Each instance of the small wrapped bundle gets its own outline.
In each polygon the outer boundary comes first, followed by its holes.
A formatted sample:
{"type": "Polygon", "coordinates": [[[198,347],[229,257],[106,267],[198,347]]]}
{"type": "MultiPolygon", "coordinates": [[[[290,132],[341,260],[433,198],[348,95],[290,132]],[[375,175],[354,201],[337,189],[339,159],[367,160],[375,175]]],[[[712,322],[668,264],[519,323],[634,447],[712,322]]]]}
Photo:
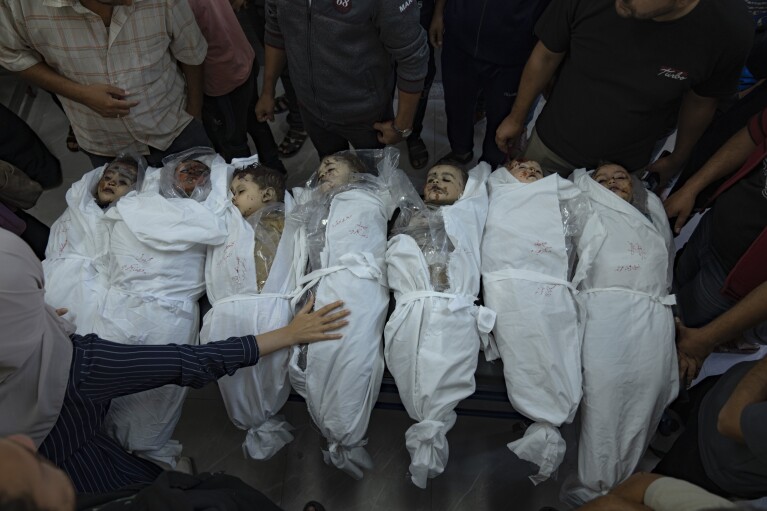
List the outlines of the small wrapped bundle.
{"type": "MultiPolygon", "coordinates": [[[[194,148],[164,160],[164,167],[148,174],[143,192],[124,197],[104,215],[112,224],[109,251],[109,285],[102,313],[96,322],[95,330],[103,338],[127,344],[194,344],[198,343],[199,299],[205,291],[204,269],[207,246],[221,244],[226,238],[225,212],[227,164],[209,148],[194,148]]],[[[180,415],[186,388],[170,385],[113,400],[105,424],[106,430],[126,449],[173,465],[182,447],[170,438],[180,415]]]]}
{"type": "MultiPolygon", "coordinates": [[[[293,270],[293,235],[284,230],[286,215],[293,207],[291,196],[284,193],[284,177],[275,171],[258,165],[255,159],[234,160],[234,176],[230,178],[233,201],[228,202],[225,214],[228,235],[224,244],[209,247],[205,270],[207,295],[213,307],[204,316],[200,338],[203,343],[249,334],[256,335],[286,326],[293,317],[290,292],[295,288],[295,274],[293,270]]],[[[283,349],[261,359],[257,365],[239,370],[234,374],[220,378],[218,385],[230,419],[239,428],[247,431],[243,444],[243,452],[248,457],[261,460],[269,459],[293,439],[292,427],[279,413],[289,395],[288,365],[289,349],[283,349]]]]}
{"type": "MultiPolygon", "coordinates": [[[[588,200],[573,183],[555,174],[543,178],[538,162],[513,162],[493,172],[489,179],[490,207],[482,245],[482,269],[484,301],[498,314],[494,330],[494,347],[502,360],[508,396],[515,410],[534,421],[522,438],[507,445],[517,456],[538,466],[539,472],[529,478],[536,484],[548,479],[558,468],[564,457],[566,446],[558,427],[573,420],[581,398],[581,349],[584,319],[577,302],[575,288],[571,281],[575,267],[577,246],[581,243],[585,247],[593,233],[593,215],[588,200]]],[[[584,251],[578,263],[583,270],[588,264],[588,252],[584,251]]],[[[495,349],[485,351],[489,359],[494,357],[495,349]]]]}
{"type": "Polygon", "coordinates": [[[605,164],[590,174],[583,169],[575,171],[574,180],[589,198],[598,217],[602,233],[591,245],[593,262],[586,271],[575,279],[586,314],[582,355],[583,367],[583,393],[578,462],[579,485],[568,491],[571,500],[584,502],[606,493],[633,473],[650,442],[666,406],[675,399],[678,389],[678,375],[672,307],[676,298],[669,294],[671,283],[671,265],[674,255],[672,234],[662,203],[658,197],[647,192],[637,178],[618,165],[605,164]]]}
{"type": "Polygon", "coordinates": [[[110,163],[89,172],[71,186],[66,195],[67,209],[52,225],[46,252],[46,258],[43,262],[46,284],[46,302],[56,308],[67,308],[68,312],[64,317],[76,325],[78,334],[84,335],[95,331],[95,320],[101,313],[108,286],[107,269],[111,222],[105,221],[105,211],[115,205],[120,198],[135,190],[140,190],[146,169],[146,161],[140,155],[126,152],[119,155],[110,163]]]}
{"type": "Polygon", "coordinates": [[[439,165],[430,170],[425,191],[426,203],[418,199],[403,204],[386,252],[388,279],[396,301],[396,306],[385,327],[385,357],[387,365],[396,382],[402,402],[411,417],[418,422],[405,431],[406,445],[411,457],[410,471],[412,483],[424,489],[428,480],[442,473],[447,463],[449,451],[446,435],[456,421],[455,406],[475,391],[474,377],[481,338],[487,338],[496,317],[491,310],[476,305],[480,279],[480,244],[488,207],[486,183],[491,168],[483,162],[464,177],[465,172],[452,165],[439,165]]]}
{"type": "Polygon", "coordinates": [[[383,371],[382,335],[389,299],[385,273],[385,262],[387,222],[394,210],[394,201],[390,192],[392,180],[402,179],[401,170],[397,169],[399,151],[388,149],[339,153],[325,158],[305,189],[295,189],[294,194],[299,205],[288,218],[288,224],[295,224],[294,263],[299,278],[295,301],[297,307],[310,291],[315,295],[315,310],[340,299],[351,312],[341,340],[293,347],[289,368],[292,385],[306,400],[309,413],[328,443],[324,456],[325,462],[343,470],[358,480],[366,469],[372,468],[372,461],[364,446],[370,414],[379,392],[383,371]]]}

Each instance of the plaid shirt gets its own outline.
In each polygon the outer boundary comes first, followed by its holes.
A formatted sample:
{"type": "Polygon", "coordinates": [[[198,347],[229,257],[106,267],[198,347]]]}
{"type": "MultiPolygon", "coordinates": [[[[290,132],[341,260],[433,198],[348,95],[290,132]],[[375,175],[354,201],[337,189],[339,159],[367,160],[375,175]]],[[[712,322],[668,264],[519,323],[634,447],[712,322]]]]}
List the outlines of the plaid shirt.
{"type": "Polygon", "coordinates": [[[185,81],[176,61],[192,65],[201,64],[206,56],[207,45],[185,0],[135,0],[131,6],[115,6],[109,28],[105,26],[100,16],[85,8],[76,0],[3,0],[0,7],[0,65],[18,73],[43,61],[64,77],[82,84],[111,84],[128,92],[127,100],[140,101],[125,118],[104,118],[84,105],[65,98],[60,98],[80,144],[87,152],[111,157],[126,148],[148,155],[148,145],[165,150],[193,118],[186,111],[185,81]]]}

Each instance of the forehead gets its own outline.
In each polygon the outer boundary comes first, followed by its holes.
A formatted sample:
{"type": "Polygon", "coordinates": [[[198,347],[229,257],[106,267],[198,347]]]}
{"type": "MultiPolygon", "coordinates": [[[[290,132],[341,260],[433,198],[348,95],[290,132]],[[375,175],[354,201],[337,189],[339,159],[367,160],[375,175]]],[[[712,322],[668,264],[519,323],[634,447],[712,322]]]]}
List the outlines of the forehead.
{"type": "Polygon", "coordinates": [[[610,164],[598,168],[594,174],[594,178],[602,176],[606,176],[623,175],[628,176],[629,174],[627,170],[620,166],[615,164],[610,164]]]}
{"type": "Polygon", "coordinates": [[[180,163],[176,168],[176,172],[190,173],[199,175],[209,170],[206,165],[196,160],[188,160],[180,163]]]}
{"type": "Polygon", "coordinates": [[[431,168],[426,176],[432,176],[437,175],[442,176],[448,174],[456,178],[462,178],[462,174],[459,168],[449,165],[438,165],[431,168]]]}
{"type": "Polygon", "coordinates": [[[525,161],[527,162],[522,162],[517,165],[522,168],[531,169],[541,171],[542,169],[540,165],[537,162],[533,161],[525,161]]]}
{"type": "Polygon", "coordinates": [[[260,186],[255,182],[253,177],[249,174],[242,174],[233,178],[232,182],[232,186],[239,185],[243,185],[249,187],[255,187],[260,189],[260,186]]]}
{"type": "Polygon", "coordinates": [[[121,162],[112,162],[104,171],[102,177],[106,176],[110,172],[114,172],[119,174],[124,177],[131,179],[135,179],[137,172],[137,168],[127,163],[121,162]]]}

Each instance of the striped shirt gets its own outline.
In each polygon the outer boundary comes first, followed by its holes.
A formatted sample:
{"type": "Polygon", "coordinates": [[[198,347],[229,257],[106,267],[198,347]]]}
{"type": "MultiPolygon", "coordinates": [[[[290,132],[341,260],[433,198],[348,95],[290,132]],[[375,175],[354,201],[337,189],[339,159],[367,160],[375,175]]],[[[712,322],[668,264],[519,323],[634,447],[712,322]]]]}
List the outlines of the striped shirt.
{"type": "Polygon", "coordinates": [[[111,157],[126,148],[147,155],[149,146],[165,150],[193,118],[186,111],[185,81],[176,61],[192,65],[201,64],[206,56],[207,47],[186,0],[135,0],[131,6],[114,6],[110,26],[105,26],[101,17],[83,6],[76,0],[4,0],[0,6],[0,64],[13,72],[23,71],[43,61],[62,76],[81,84],[111,84],[128,92],[127,100],[140,101],[124,118],[105,118],[81,103],[60,97],[81,147],[90,153],[111,157]]]}
{"type": "Polygon", "coordinates": [[[157,465],[128,453],[121,448],[118,443],[103,432],[102,426],[112,399],[170,384],[199,388],[225,375],[232,375],[238,368],[254,365],[260,356],[255,336],[236,337],[200,346],[176,345],[138,346],[118,344],[103,340],[94,334],[84,336],[72,335],[73,352],[69,381],[61,411],[58,420],[39,448],[39,452],[67,473],[78,492],[101,493],[136,484],[152,482],[162,471],[157,465]]]}

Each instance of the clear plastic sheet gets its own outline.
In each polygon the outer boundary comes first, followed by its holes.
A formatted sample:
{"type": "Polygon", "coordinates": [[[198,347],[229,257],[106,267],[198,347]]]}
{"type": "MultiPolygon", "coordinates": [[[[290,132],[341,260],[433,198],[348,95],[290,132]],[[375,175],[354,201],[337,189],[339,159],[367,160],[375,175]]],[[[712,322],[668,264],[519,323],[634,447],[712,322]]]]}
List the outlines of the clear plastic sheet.
{"type": "MultiPolygon", "coordinates": [[[[133,185],[130,187],[130,191],[136,190],[140,191],[143,183],[147,167],[147,163],[144,157],[134,151],[127,150],[119,153],[110,163],[105,166],[104,171],[108,170],[114,170],[119,174],[133,181],[133,185]],[[136,173],[131,172],[128,167],[132,167],[131,162],[135,162],[136,173]]],[[[98,193],[99,180],[92,186],[91,194],[96,198],[98,193]]],[[[119,198],[107,206],[113,207],[119,200],[119,198]]]]}
{"type": "Polygon", "coordinates": [[[214,150],[208,147],[196,147],[167,156],[162,160],[163,166],[160,179],[160,194],[167,198],[190,198],[200,202],[206,199],[211,190],[210,169],[213,161],[217,156],[214,150]],[[207,167],[207,173],[198,168],[193,169],[195,173],[201,173],[197,182],[193,189],[187,192],[177,169],[181,163],[196,161],[207,167]]]}
{"type": "Polygon", "coordinates": [[[253,229],[255,234],[255,244],[254,253],[256,272],[256,280],[259,292],[263,289],[274,261],[285,223],[285,205],[281,202],[266,205],[246,219],[253,229]]]}
{"type": "MultiPolygon", "coordinates": [[[[323,166],[322,161],[319,168],[307,182],[306,187],[311,195],[308,201],[293,209],[290,218],[306,226],[306,240],[309,257],[307,273],[321,268],[320,255],[325,245],[325,233],[331,202],[336,195],[352,189],[365,189],[375,194],[391,193],[396,203],[399,196],[407,194],[403,179],[408,179],[398,168],[399,152],[391,147],[380,150],[343,151],[325,158],[335,158],[341,160],[348,158],[353,160],[352,166],[362,171],[351,172],[348,180],[328,184],[328,180],[323,180],[319,171],[323,166]]],[[[412,199],[412,193],[407,196],[412,199]]]]}
{"type": "Polygon", "coordinates": [[[577,248],[578,242],[586,224],[593,213],[590,202],[586,195],[582,193],[571,199],[564,200],[560,199],[559,203],[561,216],[565,235],[565,244],[568,261],[568,279],[572,278],[577,261],[577,248]]]}
{"type": "Polygon", "coordinates": [[[429,269],[430,280],[434,290],[438,292],[443,292],[449,289],[448,268],[449,253],[455,250],[446,232],[441,208],[422,203],[408,207],[403,207],[392,231],[392,235],[403,234],[412,237],[423,253],[429,269]]]}

